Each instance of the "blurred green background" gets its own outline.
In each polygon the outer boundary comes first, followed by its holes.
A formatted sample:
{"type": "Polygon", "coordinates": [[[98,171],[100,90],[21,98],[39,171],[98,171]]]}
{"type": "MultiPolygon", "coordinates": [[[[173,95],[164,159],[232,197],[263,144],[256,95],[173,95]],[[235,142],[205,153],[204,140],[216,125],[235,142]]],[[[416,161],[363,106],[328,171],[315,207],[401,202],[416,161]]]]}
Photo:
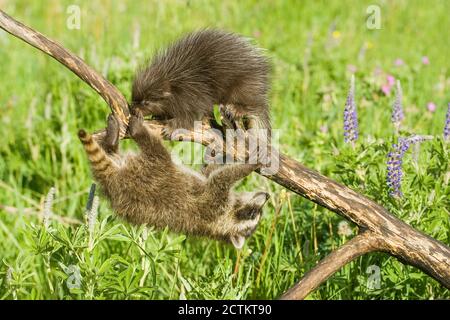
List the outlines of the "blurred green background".
{"type": "MultiPolygon", "coordinates": [[[[449,97],[450,2],[446,1],[92,1],[0,1],[0,8],[18,20],[61,43],[103,74],[129,98],[133,71],[157,50],[187,32],[206,27],[221,28],[247,36],[258,46],[264,48],[273,65],[271,99],[273,127],[280,130],[280,149],[304,164],[373,198],[403,220],[446,244],[450,243],[449,213],[450,201],[448,147],[441,139],[449,97]],[[434,135],[437,139],[423,144],[417,164],[408,154],[404,163],[403,199],[389,198],[385,182],[387,153],[396,137],[390,119],[395,89],[388,86],[389,76],[401,80],[405,115],[401,135],[420,134],[434,135]],[[354,149],[344,144],[342,118],[351,73],[355,74],[360,137],[354,149]],[[370,30],[367,26],[367,7],[374,4],[380,7],[381,29],[370,30]],[[67,22],[73,5],[80,9],[80,29],[69,29],[67,22]]],[[[93,248],[88,247],[89,230],[84,223],[88,190],[92,180],[85,155],[76,136],[77,129],[82,127],[91,131],[104,127],[109,108],[93,90],[53,59],[0,30],[0,295],[2,299],[29,298],[79,299],[127,298],[132,299],[224,299],[277,298],[322,258],[357,233],[357,228],[331,213],[254,174],[239,185],[240,190],[266,189],[273,196],[260,226],[239,255],[231,246],[206,239],[192,239],[166,232],[131,226],[114,217],[106,202],[101,201],[93,248]],[[45,229],[41,223],[44,199],[52,186],[56,189],[51,226],[45,229]],[[81,279],[75,287],[68,285],[74,273],[81,279]]],[[[449,292],[425,274],[386,255],[375,253],[359,258],[340,271],[308,297],[314,299],[425,299],[450,298],[449,292]],[[379,287],[372,284],[372,265],[380,271],[379,287]]],[[[124,147],[135,148],[128,140],[124,147]]]]}

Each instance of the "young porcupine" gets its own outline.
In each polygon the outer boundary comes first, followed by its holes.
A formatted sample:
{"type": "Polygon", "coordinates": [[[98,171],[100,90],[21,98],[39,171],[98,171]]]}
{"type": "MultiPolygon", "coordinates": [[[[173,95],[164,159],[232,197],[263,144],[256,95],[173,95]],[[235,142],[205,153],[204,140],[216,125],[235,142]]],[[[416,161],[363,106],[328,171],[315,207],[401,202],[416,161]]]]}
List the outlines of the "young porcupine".
{"type": "Polygon", "coordinates": [[[243,120],[246,128],[270,129],[270,117],[268,104],[269,74],[270,68],[268,62],[259,49],[254,47],[244,38],[235,34],[217,30],[205,30],[192,33],[177,41],[155,56],[150,65],[138,71],[132,84],[132,106],[141,110],[144,116],[151,115],[156,118],[166,120],[166,125],[169,132],[179,128],[193,129],[194,121],[213,116],[213,106],[217,104],[225,108],[224,112],[234,123],[243,120]]]}
{"type": "Polygon", "coordinates": [[[145,127],[142,112],[135,110],[130,119],[129,128],[130,135],[140,148],[140,153],[122,156],[118,153],[119,131],[119,121],[111,114],[109,118],[106,134],[101,141],[97,141],[83,130],[79,130],[79,137],[84,146],[95,179],[110,202],[113,209],[118,215],[133,223],[140,224],[146,223],[159,228],[169,227],[172,231],[213,238],[230,242],[237,248],[242,247],[246,238],[254,232],[260,220],[262,208],[269,196],[266,192],[243,192],[239,193],[230,191],[234,184],[261,166],[256,164],[208,165],[201,174],[187,167],[177,165],[172,161],[171,156],[162,143],[160,137],[155,135],[145,127]]]}

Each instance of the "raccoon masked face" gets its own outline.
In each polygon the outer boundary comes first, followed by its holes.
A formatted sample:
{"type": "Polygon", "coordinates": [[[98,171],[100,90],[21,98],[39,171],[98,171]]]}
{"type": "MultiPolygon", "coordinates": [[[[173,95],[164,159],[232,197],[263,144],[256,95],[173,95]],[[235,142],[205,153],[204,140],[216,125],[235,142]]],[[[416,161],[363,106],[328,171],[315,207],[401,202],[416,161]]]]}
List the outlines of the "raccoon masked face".
{"type": "Polygon", "coordinates": [[[252,235],[259,223],[262,213],[262,208],[269,198],[269,194],[265,192],[249,192],[240,194],[236,199],[233,207],[232,214],[235,226],[229,236],[229,241],[238,249],[242,248],[246,238],[252,235]]]}

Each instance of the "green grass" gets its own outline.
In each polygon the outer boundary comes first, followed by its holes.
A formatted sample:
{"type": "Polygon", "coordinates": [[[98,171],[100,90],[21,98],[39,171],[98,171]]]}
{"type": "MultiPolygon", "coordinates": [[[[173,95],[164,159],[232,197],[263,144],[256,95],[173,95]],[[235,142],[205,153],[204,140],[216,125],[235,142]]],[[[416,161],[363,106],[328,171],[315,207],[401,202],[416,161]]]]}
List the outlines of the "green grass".
{"type": "MultiPolygon", "coordinates": [[[[274,128],[281,130],[280,149],[304,164],[374,199],[410,225],[449,245],[450,241],[449,210],[450,206],[449,165],[449,147],[441,139],[450,87],[449,62],[450,45],[445,31],[450,29],[450,3],[446,1],[377,1],[381,8],[382,30],[368,30],[365,23],[367,6],[373,1],[93,1],[63,1],[0,1],[7,13],[58,41],[104,73],[128,98],[133,70],[158,48],[188,31],[209,26],[223,28],[249,36],[261,47],[266,48],[273,65],[271,105],[274,128]],[[422,144],[418,166],[414,165],[409,152],[404,163],[403,200],[390,199],[385,182],[387,153],[395,137],[390,118],[393,95],[385,96],[380,89],[386,73],[401,79],[404,95],[405,119],[402,134],[432,134],[436,140],[422,144]],[[350,77],[349,65],[356,66],[356,95],[359,117],[360,137],[354,149],[343,143],[342,115],[350,77]],[[69,30],[66,26],[66,7],[72,4],[81,5],[81,30],[69,30]],[[426,104],[431,101],[438,105],[435,113],[427,111],[426,104]],[[430,65],[421,64],[421,56],[429,56],[430,65]],[[404,60],[404,66],[393,65],[396,58],[404,60]],[[138,33],[141,39],[137,46],[133,39],[138,33]],[[382,76],[374,74],[377,67],[384,72],[382,76]]],[[[101,200],[98,221],[94,233],[95,247],[88,249],[89,231],[84,222],[88,191],[92,180],[85,155],[76,136],[77,129],[82,127],[92,131],[104,127],[109,108],[89,87],[55,61],[4,32],[0,32],[0,205],[0,298],[5,299],[169,299],[226,299],[277,298],[322,258],[350,238],[337,233],[342,218],[254,174],[238,187],[242,190],[262,189],[271,191],[272,197],[258,230],[246,244],[237,264],[237,253],[231,246],[206,239],[186,238],[169,232],[130,226],[113,215],[106,201],[101,200]],[[81,225],[66,225],[52,218],[49,229],[44,227],[40,218],[45,197],[51,187],[57,188],[53,209],[55,215],[79,220],[81,225]],[[78,270],[82,278],[77,289],[70,285],[78,270]]],[[[375,253],[359,258],[337,273],[308,298],[315,299],[450,299],[450,292],[419,270],[404,265],[388,255],[375,253]],[[379,290],[367,287],[370,265],[379,267],[381,278],[379,290]]],[[[353,236],[358,229],[351,225],[353,236]]]]}

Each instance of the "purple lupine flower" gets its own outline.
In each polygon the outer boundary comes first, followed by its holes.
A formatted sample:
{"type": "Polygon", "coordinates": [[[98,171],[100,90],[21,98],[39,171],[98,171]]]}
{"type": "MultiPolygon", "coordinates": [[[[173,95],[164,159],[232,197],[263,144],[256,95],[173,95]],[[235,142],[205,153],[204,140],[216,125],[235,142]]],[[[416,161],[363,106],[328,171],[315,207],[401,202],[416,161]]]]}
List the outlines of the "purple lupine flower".
{"type": "Polygon", "coordinates": [[[404,118],[404,115],[402,105],[402,91],[401,87],[400,82],[401,81],[397,80],[396,87],[396,92],[392,113],[391,120],[397,128],[399,127],[401,122],[404,118]]]}
{"type": "Polygon", "coordinates": [[[427,135],[415,135],[415,134],[407,138],[407,140],[410,146],[412,145],[412,157],[413,161],[417,166],[419,162],[420,148],[421,143],[427,140],[431,140],[435,137],[427,135]]]}
{"type": "Polygon", "coordinates": [[[402,197],[401,184],[403,174],[402,167],[403,161],[403,157],[409,147],[409,143],[408,140],[400,137],[397,143],[392,144],[392,151],[388,152],[387,169],[387,183],[389,190],[389,195],[396,197],[402,197]]]}
{"type": "Polygon", "coordinates": [[[435,137],[428,135],[418,135],[414,134],[405,139],[410,145],[413,144],[417,144],[423,142],[427,140],[431,140],[435,137]]]}
{"type": "Polygon", "coordinates": [[[433,140],[434,137],[432,136],[420,136],[415,134],[411,136],[408,139],[409,144],[413,146],[412,153],[412,157],[415,164],[418,165],[419,163],[420,144],[425,141],[428,140],[433,140]]]}
{"type": "Polygon", "coordinates": [[[450,101],[448,104],[448,109],[446,115],[446,120],[444,128],[444,139],[446,140],[450,140],[450,101]]]}
{"type": "MultiPolygon", "coordinates": [[[[434,136],[422,135],[415,135],[415,134],[406,138],[402,137],[398,137],[398,142],[393,144],[392,149],[388,154],[387,169],[387,184],[390,191],[389,192],[390,195],[396,197],[402,197],[403,195],[401,191],[401,183],[403,175],[402,166],[403,162],[403,158],[406,152],[407,152],[411,145],[418,146],[423,142],[427,140],[432,140],[434,136]]],[[[419,157],[416,153],[415,157],[419,157]]],[[[415,152],[418,152],[417,148],[415,152]]],[[[417,162],[417,158],[415,161],[417,162]]]]}
{"type": "Polygon", "coordinates": [[[355,89],[355,79],[353,74],[351,80],[350,87],[346,101],[344,112],[344,140],[347,144],[349,142],[354,143],[358,138],[358,124],[356,106],[354,95],[355,89]]]}

